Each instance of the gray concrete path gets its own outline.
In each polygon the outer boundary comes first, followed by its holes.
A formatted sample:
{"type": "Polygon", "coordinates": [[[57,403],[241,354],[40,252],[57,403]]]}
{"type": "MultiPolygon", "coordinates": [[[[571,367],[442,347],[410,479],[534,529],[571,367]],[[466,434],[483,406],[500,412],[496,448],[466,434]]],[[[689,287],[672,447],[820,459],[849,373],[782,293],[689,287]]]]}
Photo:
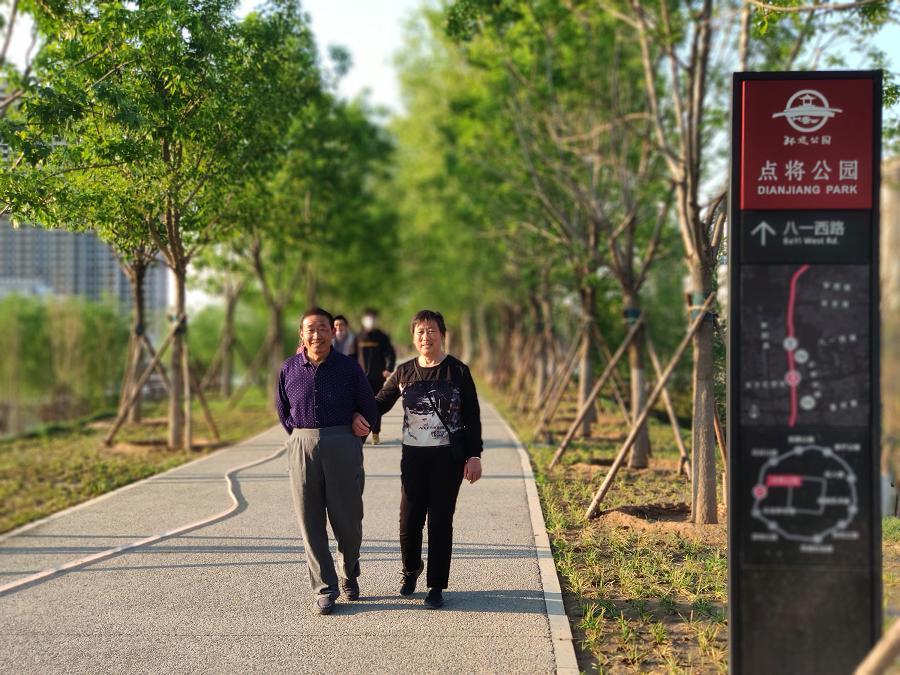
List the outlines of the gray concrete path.
{"type": "MultiPolygon", "coordinates": [[[[574,665],[555,576],[539,518],[533,481],[512,434],[491,405],[483,406],[485,446],[483,479],[474,485],[463,483],[456,515],[454,558],[445,608],[434,612],[422,606],[422,590],[410,599],[399,597],[399,407],[385,418],[381,446],[365,446],[366,489],[360,602],[341,601],[332,616],[313,616],[302,543],[291,506],[284,455],[236,474],[238,509],[223,520],[0,595],[0,673],[373,672],[564,672],[574,665]]],[[[86,556],[209,517],[231,506],[224,474],[238,466],[275,452],[286,439],[280,426],[239,445],[135,485],[0,539],[0,586],[86,556]]]]}

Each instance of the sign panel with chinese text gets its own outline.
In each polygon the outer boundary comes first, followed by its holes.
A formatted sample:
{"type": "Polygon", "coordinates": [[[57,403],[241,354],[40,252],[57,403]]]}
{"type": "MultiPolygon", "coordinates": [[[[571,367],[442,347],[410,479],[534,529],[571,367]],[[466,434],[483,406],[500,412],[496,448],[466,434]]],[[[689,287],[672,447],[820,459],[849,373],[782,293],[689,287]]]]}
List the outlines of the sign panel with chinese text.
{"type": "Polygon", "coordinates": [[[851,673],[881,634],[879,485],[878,227],[881,73],[835,73],[737,73],[734,78],[729,242],[728,393],[730,666],[733,673],[851,673]]]}

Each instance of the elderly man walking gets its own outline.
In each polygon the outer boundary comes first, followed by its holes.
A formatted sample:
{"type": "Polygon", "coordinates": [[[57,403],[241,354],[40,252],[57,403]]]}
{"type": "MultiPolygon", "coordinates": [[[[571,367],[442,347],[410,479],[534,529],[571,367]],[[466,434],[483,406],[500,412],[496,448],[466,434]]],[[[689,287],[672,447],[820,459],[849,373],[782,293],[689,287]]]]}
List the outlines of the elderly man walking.
{"type": "Polygon", "coordinates": [[[359,599],[360,550],[362,535],[364,473],[362,449],[364,440],[350,429],[355,415],[361,414],[372,428],[380,421],[372,389],[360,365],[353,359],[333,349],[334,319],[325,309],[315,308],[303,313],[299,332],[304,348],[284,362],[279,376],[276,405],[280,420],[288,435],[288,469],[294,506],[304,541],[311,587],[316,597],[312,611],[322,614],[330,614],[341,591],[349,601],[359,599]],[[325,520],[330,521],[338,546],[340,582],[331,556],[325,520]]]}

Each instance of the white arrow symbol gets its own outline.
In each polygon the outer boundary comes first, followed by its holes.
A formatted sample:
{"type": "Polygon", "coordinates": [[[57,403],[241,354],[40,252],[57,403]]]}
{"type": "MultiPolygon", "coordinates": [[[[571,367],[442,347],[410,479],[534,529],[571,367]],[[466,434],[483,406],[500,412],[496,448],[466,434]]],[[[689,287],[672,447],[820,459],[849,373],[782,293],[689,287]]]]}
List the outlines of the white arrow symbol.
{"type": "Polygon", "coordinates": [[[761,221],[751,232],[751,236],[759,234],[760,236],[762,246],[766,246],[766,238],[767,234],[774,235],[777,231],[769,225],[766,221],[761,221]]]}

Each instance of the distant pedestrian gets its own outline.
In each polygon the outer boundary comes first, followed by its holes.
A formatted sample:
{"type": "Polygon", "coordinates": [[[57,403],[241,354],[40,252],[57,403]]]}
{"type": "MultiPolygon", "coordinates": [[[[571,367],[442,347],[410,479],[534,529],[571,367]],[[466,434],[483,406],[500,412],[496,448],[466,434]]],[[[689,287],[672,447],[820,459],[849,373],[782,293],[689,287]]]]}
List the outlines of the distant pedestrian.
{"type": "Polygon", "coordinates": [[[350,323],[343,314],[338,314],[334,319],[334,348],[345,356],[349,356],[352,360],[356,358],[356,334],[350,328],[350,323]]]}
{"type": "MultiPolygon", "coordinates": [[[[393,370],[395,365],[396,356],[394,348],[388,335],[377,328],[378,311],[372,308],[365,310],[361,322],[363,331],[357,336],[355,350],[360,364],[365,372],[374,394],[378,393],[393,370]]],[[[376,427],[372,427],[372,440],[374,444],[378,444],[380,440],[380,419],[376,427]]]]}
{"type": "Polygon", "coordinates": [[[276,406],[280,421],[288,435],[288,470],[293,501],[305,546],[310,585],[317,597],[313,609],[320,614],[330,614],[341,591],[351,601],[359,598],[360,551],[362,535],[364,473],[362,449],[363,439],[353,433],[351,425],[360,414],[371,427],[380,421],[376,404],[369,384],[358,363],[333,349],[334,325],[332,316],[320,307],[303,313],[300,334],[303,345],[301,352],[287,359],[281,369],[276,396],[276,406]],[[330,522],[338,547],[340,582],[332,559],[326,528],[326,519],[330,522]]]}
{"type": "Polygon", "coordinates": [[[422,309],[411,320],[412,337],[419,356],[398,366],[376,397],[380,413],[385,414],[401,396],[404,413],[401,470],[400,540],[402,563],[401,595],[408,596],[415,592],[416,582],[424,567],[422,556],[423,528],[428,517],[428,560],[426,580],[429,591],[423,603],[430,608],[440,608],[444,602],[442,592],[448,585],[452,550],[453,520],[458,493],[463,477],[472,483],[480,479],[482,445],[480,411],[475,385],[469,370],[465,364],[444,352],[445,324],[441,313],[422,309]]]}

